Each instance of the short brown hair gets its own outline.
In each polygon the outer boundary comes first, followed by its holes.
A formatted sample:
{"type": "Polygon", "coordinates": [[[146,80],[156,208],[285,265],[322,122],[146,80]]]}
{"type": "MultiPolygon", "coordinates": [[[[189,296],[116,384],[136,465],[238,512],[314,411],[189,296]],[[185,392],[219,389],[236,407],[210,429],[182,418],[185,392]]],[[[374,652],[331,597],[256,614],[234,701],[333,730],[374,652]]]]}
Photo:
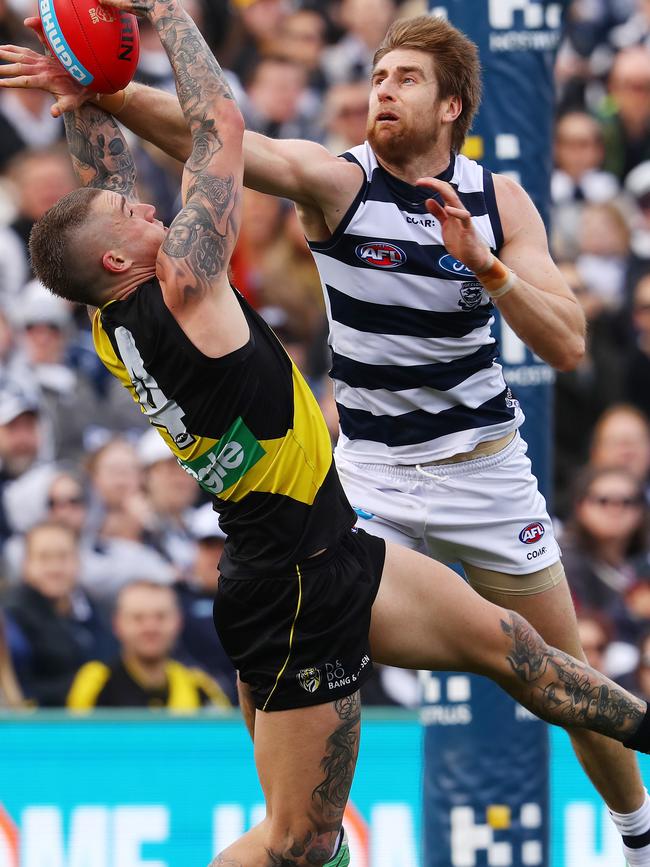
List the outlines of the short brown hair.
{"type": "Polygon", "coordinates": [[[86,304],[97,304],[97,287],[88,287],[87,270],[75,257],[74,242],[77,229],[86,222],[93,202],[102,191],[96,188],[84,187],[73,191],[62,198],[36,222],[31,231],[29,241],[29,249],[33,270],[40,281],[55,294],[71,301],[86,304]]]}
{"type": "Polygon", "coordinates": [[[452,149],[457,153],[461,148],[481,100],[481,70],[477,47],[474,42],[442,18],[425,15],[421,15],[408,19],[399,19],[392,24],[374,55],[373,66],[386,54],[400,48],[421,50],[431,55],[435,63],[435,71],[440,99],[458,95],[462,103],[461,113],[454,123],[452,134],[452,149]]]}

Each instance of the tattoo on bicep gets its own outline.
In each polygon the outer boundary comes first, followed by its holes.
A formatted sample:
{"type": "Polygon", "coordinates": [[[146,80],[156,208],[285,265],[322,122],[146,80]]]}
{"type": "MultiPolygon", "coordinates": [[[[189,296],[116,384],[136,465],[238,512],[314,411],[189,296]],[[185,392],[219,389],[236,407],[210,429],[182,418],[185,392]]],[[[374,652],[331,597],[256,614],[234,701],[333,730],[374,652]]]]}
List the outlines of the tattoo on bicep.
{"type": "Polygon", "coordinates": [[[213,208],[218,221],[220,221],[232,202],[235,183],[233,175],[225,177],[215,177],[204,173],[196,178],[188,190],[187,196],[188,200],[198,195],[203,196],[213,208]]]}
{"type": "Polygon", "coordinates": [[[124,137],[112,117],[99,108],[84,106],[74,112],[64,114],[64,122],[71,156],[76,173],[84,185],[113,191],[132,197],[134,192],[136,179],[136,167],[124,137]]]}
{"type": "Polygon", "coordinates": [[[619,740],[624,740],[637,730],[645,713],[645,704],[587,665],[563,652],[548,646],[533,628],[519,615],[509,612],[509,623],[501,619],[501,628],[511,641],[511,649],[506,659],[520,682],[525,685],[519,698],[541,717],[550,722],[569,727],[576,726],[588,728],[619,740]]]}
{"type": "Polygon", "coordinates": [[[190,157],[187,162],[187,169],[191,171],[198,172],[206,168],[215,154],[222,149],[222,142],[215,128],[214,120],[203,118],[193,132],[192,139],[192,151],[190,157]]]}

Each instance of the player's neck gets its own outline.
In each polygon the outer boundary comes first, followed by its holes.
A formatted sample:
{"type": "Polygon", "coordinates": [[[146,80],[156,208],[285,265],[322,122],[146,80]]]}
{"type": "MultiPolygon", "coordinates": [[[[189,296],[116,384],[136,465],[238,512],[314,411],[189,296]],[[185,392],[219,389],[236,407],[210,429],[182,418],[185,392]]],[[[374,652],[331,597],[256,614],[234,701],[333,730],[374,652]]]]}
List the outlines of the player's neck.
{"type": "Polygon", "coordinates": [[[403,160],[389,160],[375,153],[377,160],[382,167],[392,175],[407,183],[414,185],[417,180],[424,177],[435,177],[441,174],[448,168],[450,161],[450,152],[448,147],[437,146],[425,154],[410,157],[403,160]]]}
{"type": "Polygon", "coordinates": [[[111,286],[109,301],[120,301],[125,299],[144,283],[155,278],[156,274],[155,266],[134,266],[125,274],[111,286]]]}
{"type": "Polygon", "coordinates": [[[167,675],[166,671],[167,659],[165,658],[153,660],[143,659],[125,651],[122,655],[123,663],[133,678],[144,687],[149,688],[160,688],[164,687],[167,681],[167,675]]]}

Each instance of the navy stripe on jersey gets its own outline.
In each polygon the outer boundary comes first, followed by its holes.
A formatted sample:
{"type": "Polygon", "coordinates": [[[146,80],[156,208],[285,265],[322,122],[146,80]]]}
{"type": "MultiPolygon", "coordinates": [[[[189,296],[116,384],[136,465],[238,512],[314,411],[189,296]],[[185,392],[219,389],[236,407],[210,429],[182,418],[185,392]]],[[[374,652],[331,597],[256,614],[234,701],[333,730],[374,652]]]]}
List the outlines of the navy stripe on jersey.
{"type": "Polygon", "coordinates": [[[495,238],[496,251],[499,252],[504,242],[504,238],[501,220],[498,210],[494,185],[493,176],[491,172],[484,168],[483,171],[483,179],[485,200],[495,238]]]}
{"type": "Polygon", "coordinates": [[[440,266],[440,260],[456,262],[442,244],[421,244],[413,241],[381,242],[375,237],[345,233],[339,238],[334,249],[330,250],[332,242],[309,243],[311,248],[325,255],[329,255],[344,265],[373,271],[390,270],[394,272],[445,280],[476,280],[475,274],[462,265],[462,270],[454,271],[440,266]],[[392,253],[397,264],[383,267],[371,263],[371,259],[367,257],[368,245],[378,245],[392,253]]]}
{"type": "Polygon", "coordinates": [[[363,410],[351,409],[337,403],[342,431],[350,439],[358,439],[379,442],[389,447],[407,446],[466,430],[500,424],[514,419],[514,409],[506,405],[507,388],[504,391],[475,409],[463,406],[457,406],[432,415],[426,411],[418,410],[397,416],[375,416],[371,413],[363,410]]]}
{"type": "Polygon", "coordinates": [[[394,392],[421,387],[425,387],[441,391],[446,391],[455,387],[480,370],[490,368],[497,353],[496,343],[491,343],[480,347],[476,352],[452,362],[423,364],[410,366],[398,365],[374,365],[354,360],[334,352],[331,373],[332,378],[343,382],[352,388],[375,389],[383,389],[394,392]]]}
{"type": "Polygon", "coordinates": [[[493,304],[482,305],[471,311],[440,312],[390,305],[379,304],[358,300],[326,284],[333,320],[349,327],[372,333],[438,338],[451,337],[461,337],[480,327],[484,327],[492,316],[493,304]]]}
{"type": "MultiPolygon", "coordinates": [[[[373,172],[368,190],[364,201],[377,201],[394,203],[403,205],[403,210],[420,214],[428,213],[424,203],[428,198],[433,198],[444,205],[441,195],[431,189],[413,186],[377,168],[373,172]]],[[[469,211],[472,216],[481,216],[487,213],[486,199],[482,191],[461,192],[456,184],[452,184],[465,208],[469,211]]]]}

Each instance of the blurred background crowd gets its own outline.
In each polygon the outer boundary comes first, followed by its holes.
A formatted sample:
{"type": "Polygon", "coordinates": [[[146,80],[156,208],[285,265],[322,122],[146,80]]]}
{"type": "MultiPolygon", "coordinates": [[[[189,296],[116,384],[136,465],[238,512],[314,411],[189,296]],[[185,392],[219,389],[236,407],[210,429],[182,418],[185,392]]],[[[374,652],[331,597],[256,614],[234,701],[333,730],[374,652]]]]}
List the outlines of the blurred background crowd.
{"type": "MultiPolygon", "coordinates": [[[[142,706],[187,709],[236,703],[235,676],[212,628],[212,599],[224,539],[212,508],[94,355],[86,312],[50,295],[31,275],[26,246],[31,225],[75,184],[61,122],[50,117],[51,96],[33,90],[0,90],[0,703],[71,707],[142,706]]],[[[577,370],[556,375],[554,427],[555,473],[552,507],[579,616],[583,644],[591,662],[645,698],[650,698],[650,185],[650,0],[574,0],[558,61],[551,244],[555,258],[584,309],[589,326],[587,354],[577,370]]],[[[210,0],[184,0],[230,78],[249,128],[271,136],[309,138],[339,153],[364,141],[371,56],[393,18],[427,11],[418,0],[210,0]]],[[[328,377],[327,329],[318,276],[292,207],[287,202],[246,190],[241,235],[233,261],[233,281],[273,326],[318,395],[334,440],[338,428],[328,377]]],[[[141,200],[155,203],[160,218],[169,223],[178,209],[181,166],[150,145],[126,134],[137,160],[141,200]]],[[[142,20],[139,81],[173,90],[171,69],[157,37],[142,20]]],[[[416,682],[398,670],[381,670],[366,692],[366,702],[416,705],[416,682]]],[[[0,0],[0,43],[34,44],[21,21],[36,8],[30,0],[0,0]]]]}

